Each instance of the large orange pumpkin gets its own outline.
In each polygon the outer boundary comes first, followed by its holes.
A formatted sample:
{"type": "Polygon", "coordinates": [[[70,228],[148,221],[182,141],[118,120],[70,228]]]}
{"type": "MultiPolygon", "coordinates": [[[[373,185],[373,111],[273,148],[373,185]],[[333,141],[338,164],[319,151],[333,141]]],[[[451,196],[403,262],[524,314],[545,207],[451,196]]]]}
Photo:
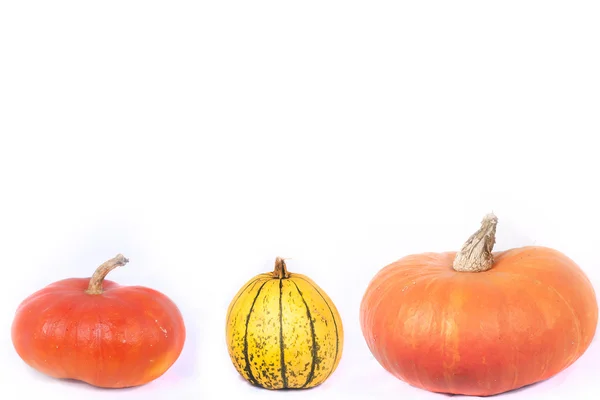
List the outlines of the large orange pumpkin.
{"type": "Polygon", "coordinates": [[[369,349],[380,364],[394,376],[414,386],[433,392],[482,396],[498,394],[550,378],[575,362],[588,348],[594,336],[598,319],[598,307],[594,290],[584,272],[570,259],[556,250],[537,246],[524,247],[493,253],[497,220],[494,215],[487,215],[481,227],[465,244],[460,252],[428,253],[407,256],[383,268],[370,282],[361,304],[360,315],[361,328],[369,349]]]}
{"type": "Polygon", "coordinates": [[[106,275],[115,268],[126,264],[128,260],[120,254],[98,267],[91,278],[70,278],[53,283],[34,293],[23,301],[18,308],[12,326],[12,340],[17,353],[28,365],[42,373],[55,378],[67,378],[82,381],[98,387],[119,388],[143,385],[163,375],[178,358],[183,348],[186,334],[183,319],[176,305],[165,295],[153,289],[137,286],[121,286],[114,282],[105,280],[106,275]]]}

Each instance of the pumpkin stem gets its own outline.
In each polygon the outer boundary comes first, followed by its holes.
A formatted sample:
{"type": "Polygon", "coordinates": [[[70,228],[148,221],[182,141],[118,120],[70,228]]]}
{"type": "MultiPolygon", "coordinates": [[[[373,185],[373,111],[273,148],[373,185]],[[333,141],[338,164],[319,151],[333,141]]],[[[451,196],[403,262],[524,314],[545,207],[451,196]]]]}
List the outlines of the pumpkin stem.
{"type": "Polygon", "coordinates": [[[119,254],[111,259],[107,261],[98,267],[91,278],[86,292],[87,294],[96,295],[103,293],[103,282],[108,273],[114,269],[118,267],[123,266],[130,261],[121,254],[119,254]]]}
{"type": "Polygon", "coordinates": [[[287,269],[286,266],[284,259],[280,257],[277,257],[275,263],[275,267],[273,273],[273,277],[279,279],[289,278],[290,274],[287,269]]]}
{"type": "Polygon", "coordinates": [[[454,270],[460,272],[481,272],[489,270],[492,266],[494,261],[492,252],[495,242],[496,227],[498,220],[494,214],[490,213],[483,218],[480,229],[473,234],[466,242],[461,249],[456,255],[453,265],[454,270]]]}

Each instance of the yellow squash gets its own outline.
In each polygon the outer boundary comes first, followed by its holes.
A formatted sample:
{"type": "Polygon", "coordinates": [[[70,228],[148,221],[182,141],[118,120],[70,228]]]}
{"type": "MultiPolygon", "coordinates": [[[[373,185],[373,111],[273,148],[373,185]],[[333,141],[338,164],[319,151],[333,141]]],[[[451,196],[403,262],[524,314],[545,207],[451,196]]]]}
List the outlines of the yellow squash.
{"type": "Polygon", "coordinates": [[[338,366],[342,354],[343,338],[343,329],[340,315],[328,295],[306,276],[288,272],[284,260],[277,257],[274,272],[259,274],[242,287],[229,306],[227,317],[226,334],[229,354],[236,369],[250,384],[269,389],[297,389],[314,387],[324,382],[338,366]]]}

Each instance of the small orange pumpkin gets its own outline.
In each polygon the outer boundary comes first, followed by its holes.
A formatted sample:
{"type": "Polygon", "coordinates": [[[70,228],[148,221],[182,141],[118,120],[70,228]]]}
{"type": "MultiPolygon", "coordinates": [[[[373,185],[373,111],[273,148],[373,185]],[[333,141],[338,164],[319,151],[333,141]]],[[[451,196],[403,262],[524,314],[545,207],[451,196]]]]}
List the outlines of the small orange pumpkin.
{"type": "Polygon", "coordinates": [[[361,328],[369,349],[381,365],[394,376],[412,385],[429,391],[453,394],[484,396],[502,393],[550,378],[572,364],[587,350],[594,336],[598,320],[598,307],[594,289],[585,274],[573,261],[560,252],[546,247],[530,246],[492,253],[495,240],[497,218],[490,214],[482,222],[482,226],[465,244],[460,252],[428,253],[407,256],[383,268],[369,284],[361,304],[360,315],[361,328]]]}
{"type": "Polygon", "coordinates": [[[42,373],[55,378],[73,379],[103,388],[120,388],[144,385],[160,377],[175,363],[183,349],[186,336],[184,320],[178,308],[166,295],[153,289],[139,286],[122,286],[105,278],[109,272],[128,263],[128,259],[120,254],[98,267],[91,278],[69,278],[52,283],[29,296],[18,307],[12,326],[12,340],[15,350],[25,363],[42,373]]]}

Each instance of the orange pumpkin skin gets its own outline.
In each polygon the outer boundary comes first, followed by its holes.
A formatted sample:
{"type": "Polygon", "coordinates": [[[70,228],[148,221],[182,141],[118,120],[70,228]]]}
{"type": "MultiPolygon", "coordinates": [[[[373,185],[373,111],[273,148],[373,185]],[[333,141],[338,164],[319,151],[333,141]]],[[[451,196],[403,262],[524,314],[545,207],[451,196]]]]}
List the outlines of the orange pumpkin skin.
{"type": "Polygon", "coordinates": [[[183,348],[186,334],[183,318],[175,304],[163,294],[152,289],[138,286],[121,286],[114,282],[103,279],[103,289],[101,294],[90,294],[86,292],[90,279],[73,278],[52,283],[28,297],[18,306],[12,327],[12,339],[15,350],[28,365],[42,373],[52,377],[79,380],[95,386],[107,388],[122,388],[142,385],[154,380],[164,374],[178,358],[183,348]]]}
{"type": "Polygon", "coordinates": [[[594,336],[598,319],[598,307],[593,287],[581,269],[571,260],[556,250],[543,247],[526,247],[494,253],[494,267],[481,273],[456,272],[452,267],[456,252],[429,253],[405,257],[382,269],[370,283],[361,304],[360,317],[362,331],[371,352],[381,365],[394,376],[414,386],[433,392],[481,396],[498,394],[550,378],[576,361],[587,349],[594,336]]]}

